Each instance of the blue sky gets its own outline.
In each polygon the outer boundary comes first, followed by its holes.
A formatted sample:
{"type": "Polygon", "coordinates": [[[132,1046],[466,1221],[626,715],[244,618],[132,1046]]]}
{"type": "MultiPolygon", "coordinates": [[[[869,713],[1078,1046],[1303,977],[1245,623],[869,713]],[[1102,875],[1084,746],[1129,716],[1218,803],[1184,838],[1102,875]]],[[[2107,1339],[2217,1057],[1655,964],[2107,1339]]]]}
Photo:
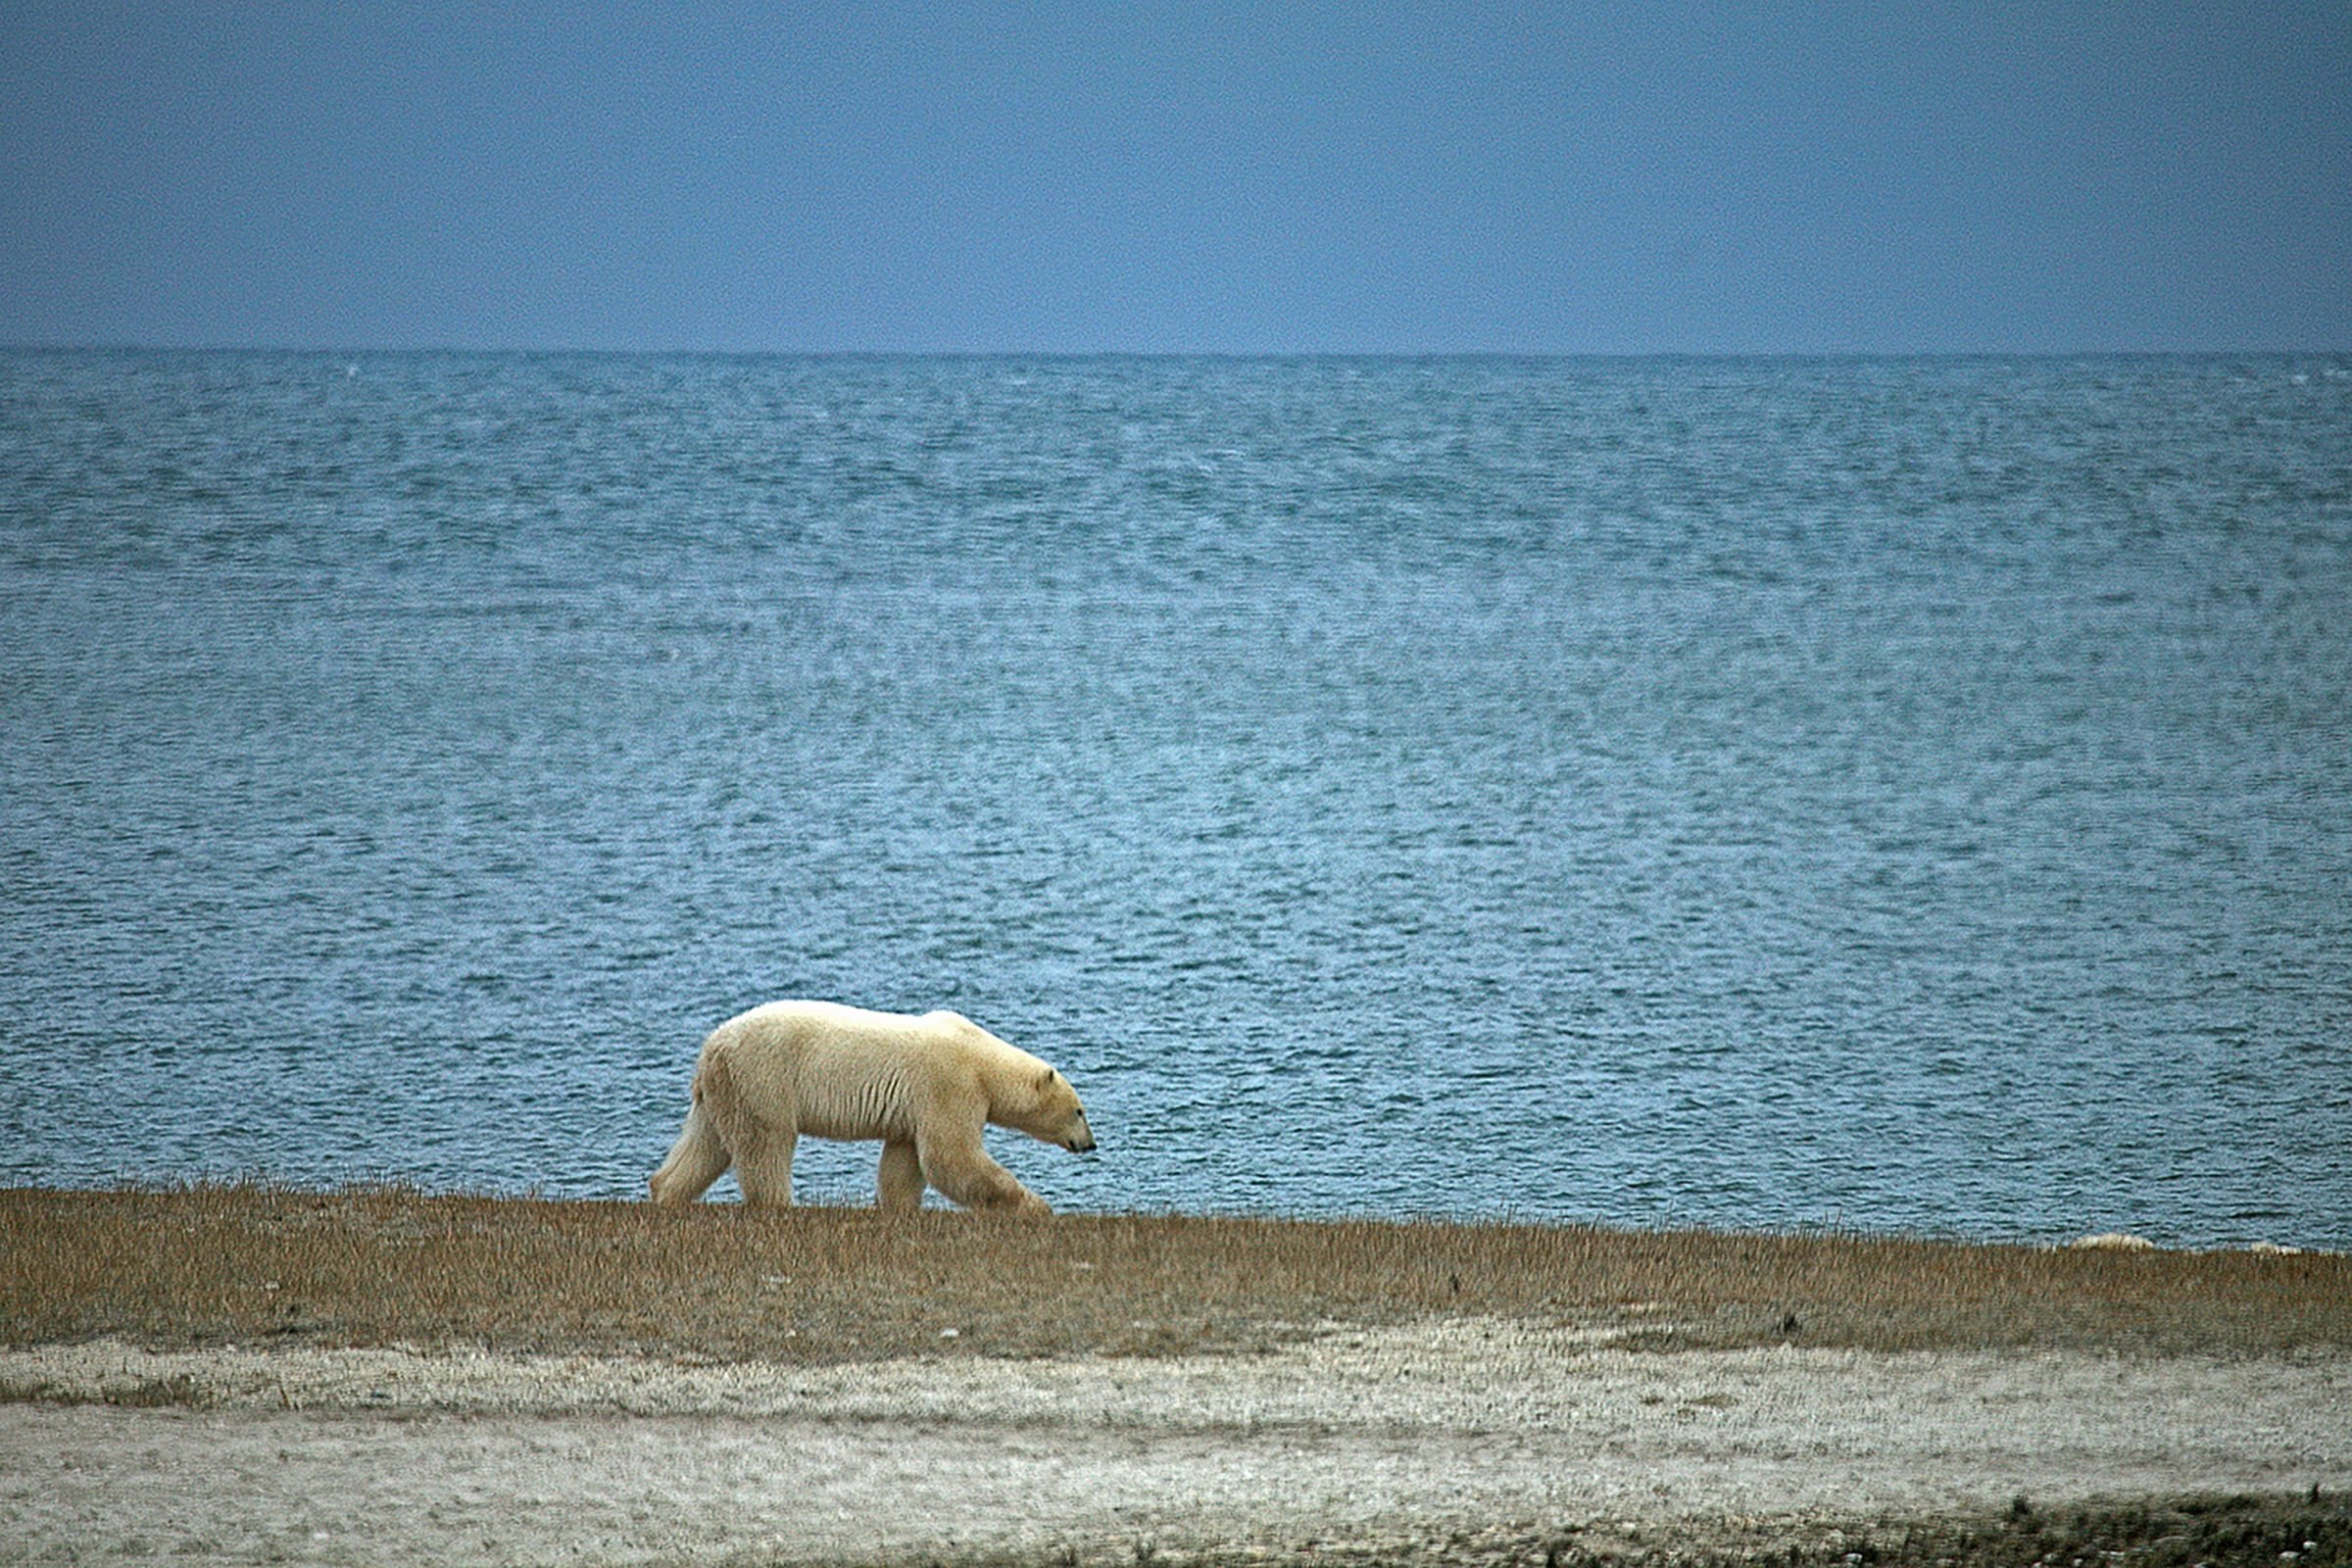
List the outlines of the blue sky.
{"type": "Polygon", "coordinates": [[[0,6],[0,343],[840,351],[1817,352],[2352,348],[2352,4],[1897,4],[1084,5],[430,4],[5,0],[0,6]]]}

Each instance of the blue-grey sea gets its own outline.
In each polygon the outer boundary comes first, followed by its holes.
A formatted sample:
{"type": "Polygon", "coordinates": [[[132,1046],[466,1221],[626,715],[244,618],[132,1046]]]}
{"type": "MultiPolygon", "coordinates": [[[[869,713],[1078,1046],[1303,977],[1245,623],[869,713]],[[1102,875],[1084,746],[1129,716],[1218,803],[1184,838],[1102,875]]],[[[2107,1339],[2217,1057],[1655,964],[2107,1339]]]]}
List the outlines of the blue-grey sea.
{"type": "MultiPolygon", "coordinates": [[[[993,1133],[997,1154],[1061,1209],[1476,1217],[2045,1240],[2121,1227],[2168,1244],[2352,1246],[2352,357],[1754,360],[777,358],[7,351],[0,367],[0,1183],[64,1186],[225,1177],[634,1198],[675,1132],[699,1037],[737,1008],[781,996],[961,1011],[1062,1067],[1087,1097],[1102,1151],[1089,1159],[993,1133]]],[[[803,1200],[870,1202],[875,1146],[803,1145],[803,1200]]]]}

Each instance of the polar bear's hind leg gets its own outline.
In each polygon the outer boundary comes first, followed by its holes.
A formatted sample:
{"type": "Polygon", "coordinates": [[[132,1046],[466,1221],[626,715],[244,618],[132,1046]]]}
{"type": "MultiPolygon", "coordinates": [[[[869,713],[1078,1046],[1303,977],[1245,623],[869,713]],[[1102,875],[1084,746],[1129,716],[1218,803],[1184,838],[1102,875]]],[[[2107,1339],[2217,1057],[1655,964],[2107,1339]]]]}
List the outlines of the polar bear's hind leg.
{"type": "Polygon", "coordinates": [[[754,1125],[742,1129],[735,1146],[735,1173],[747,1206],[788,1207],[793,1205],[792,1172],[797,1137],[794,1133],[766,1126],[754,1125]]]}
{"type": "Polygon", "coordinates": [[[694,1201],[728,1168],[730,1157],[699,1098],[691,1106],[681,1134],[662,1166],[648,1180],[653,1201],[680,1205],[694,1201]]]}

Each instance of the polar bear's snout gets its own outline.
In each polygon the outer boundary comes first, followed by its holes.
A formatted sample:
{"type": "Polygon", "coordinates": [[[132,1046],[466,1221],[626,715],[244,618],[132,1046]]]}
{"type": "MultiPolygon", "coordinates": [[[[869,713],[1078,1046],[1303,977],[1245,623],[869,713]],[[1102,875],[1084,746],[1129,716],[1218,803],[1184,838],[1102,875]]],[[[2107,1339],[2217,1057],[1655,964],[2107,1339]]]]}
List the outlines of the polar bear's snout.
{"type": "Polygon", "coordinates": [[[1097,1146],[1090,1129],[1082,1123],[1076,1135],[1069,1139],[1066,1146],[1072,1152],[1089,1153],[1095,1152],[1097,1146]]]}

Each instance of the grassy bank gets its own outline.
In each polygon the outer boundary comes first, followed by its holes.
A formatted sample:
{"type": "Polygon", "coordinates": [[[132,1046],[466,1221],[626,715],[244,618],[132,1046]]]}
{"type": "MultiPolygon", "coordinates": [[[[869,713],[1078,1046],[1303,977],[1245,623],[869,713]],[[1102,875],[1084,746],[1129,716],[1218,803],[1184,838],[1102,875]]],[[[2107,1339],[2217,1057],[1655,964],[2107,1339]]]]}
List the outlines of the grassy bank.
{"type": "Polygon", "coordinates": [[[935,1212],[890,1221],[865,1210],[813,1209],[758,1215],[728,1204],[670,1211],[641,1204],[430,1196],[396,1190],[309,1193],[231,1185],[164,1192],[0,1190],[0,1334],[13,1346],[114,1335],[158,1348],[216,1344],[446,1347],[819,1362],[948,1352],[1013,1356],[1248,1351],[1333,1322],[1381,1323],[1442,1315],[1493,1315],[1615,1329],[1634,1347],[1662,1349],[1788,1343],[1879,1349],[2038,1347],[2247,1356],[2352,1344],[2352,1260],[2339,1255],[2070,1251],[1879,1239],[1635,1233],[1570,1227],[1078,1215],[1026,1223],[935,1212]]]}

